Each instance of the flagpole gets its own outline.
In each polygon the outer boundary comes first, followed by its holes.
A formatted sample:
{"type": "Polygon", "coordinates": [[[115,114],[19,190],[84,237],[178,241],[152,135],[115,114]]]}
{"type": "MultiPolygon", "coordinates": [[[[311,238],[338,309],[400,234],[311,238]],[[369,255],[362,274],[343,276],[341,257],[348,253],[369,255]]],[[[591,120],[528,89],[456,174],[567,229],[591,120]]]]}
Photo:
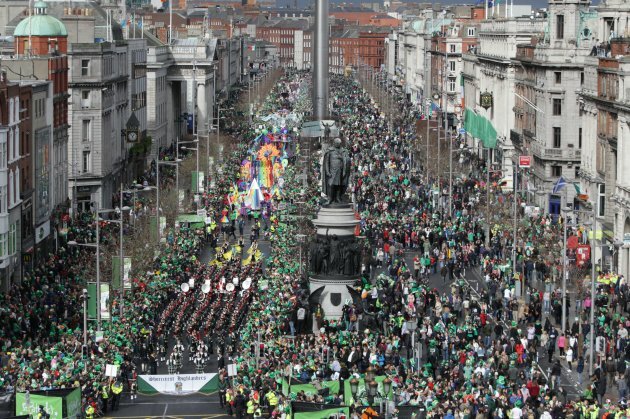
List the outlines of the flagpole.
{"type": "Polygon", "coordinates": [[[487,21],[488,17],[488,1],[490,0],[484,0],[485,6],[485,18],[487,21]]]}

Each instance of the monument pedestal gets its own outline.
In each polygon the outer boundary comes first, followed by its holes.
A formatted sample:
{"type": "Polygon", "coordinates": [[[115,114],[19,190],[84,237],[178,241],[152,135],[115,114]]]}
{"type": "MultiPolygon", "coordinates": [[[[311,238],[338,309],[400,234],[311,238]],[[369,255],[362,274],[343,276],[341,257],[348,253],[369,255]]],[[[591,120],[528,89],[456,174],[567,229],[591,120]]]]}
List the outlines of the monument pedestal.
{"type": "MultiPolygon", "coordinates": [[[[360,252],[354,235],[356,226],[360,222],[355,217],[355,213],[351,204],[335,204],[321,208],[313,222],[317,230],[317,239],[325,249],[323,253],[329,255],[315,265],[323,266],[316,272],[311,271],[309,277],[309,288],[311,293],[325,287],[319,298],[326,319],[339,319],[342,315],[342,308],[348,301],[352,303],[352,297],[346,286],[352,287],[360,277],[360,255],[356,254],[357,248],[360,252]],[[346,249],[339,253],[338,249],[346,249]],[[354,258],[350,262],[348,258],[354,258]],[[353,249],[349,253],[348,249],[353,249]]],[[[317,255],[311,254],[311,259],[317,255]]]]}

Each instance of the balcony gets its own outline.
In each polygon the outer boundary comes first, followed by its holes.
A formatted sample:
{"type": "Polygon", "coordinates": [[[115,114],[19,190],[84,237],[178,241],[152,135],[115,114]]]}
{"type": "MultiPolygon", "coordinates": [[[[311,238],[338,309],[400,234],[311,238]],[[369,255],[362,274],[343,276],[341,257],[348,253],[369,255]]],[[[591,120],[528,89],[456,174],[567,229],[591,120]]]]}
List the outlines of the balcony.
{"type": "Polygon", "coordinates": [[[544,26],[546,22],[544,19],[528,19],[495,19],[482,21],[481,26],[480,33],[492,33],[494,34],[499,33],[522,34],[535,34],[544,32],[544,26]]]}
{"type": "Polygon", "coordinates": [[[531,143],[531,149],[534,155],[542,159],[546,160],[569,161],[581,161],[581,150],[573,148],[546,148],[538,142],[535,141],[531,143]]]}
{"type": "Polygon", "coordinates": [[[534,58],[535,46],[531,45],[517,45],[516,59],[524,61],[532,61],[534,58]]]}
{"type": "Polygon", "coordinates": [[[523,142],[522,135],[516,131],[514,130],[510,130],[510,139],[512,143],[515,148],[519,148],[521,147],[523,142]]]}

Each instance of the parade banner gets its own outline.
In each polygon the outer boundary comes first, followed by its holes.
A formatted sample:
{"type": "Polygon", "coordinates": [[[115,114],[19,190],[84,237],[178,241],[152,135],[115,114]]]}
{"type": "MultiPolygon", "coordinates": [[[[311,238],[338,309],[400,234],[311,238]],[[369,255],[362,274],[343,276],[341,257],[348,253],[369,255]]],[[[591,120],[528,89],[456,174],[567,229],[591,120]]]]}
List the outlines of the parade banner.
{"type": "MultiPolygon", "coordinates": [[[[152,242],[157,240],[157,229],[156,225],[157,219],[155,216],[152,216],[150,220],[150,230],[151,238],[152,242]]],[[[164,239],[164,232],[166,228],[166,217],[162,216],[160,216],[160,237],[164,239]]]]}
{"type": "Polygon", "coordinates": [[[56,390],[36,392],[16,393],[16,416],[25,415],[29,415],[32,417],[38,417],[39,409],[41,405],[49,415],[51,419],[76,418],[81,412],[81,392],[79,388],[73,389],[56,390]]]}
{"type": "Polygon", "coordinates": [[[204,189],[203,187],[205,179],[205,175],[203,171],[192,171],[191,174],[191,191],[203,191],[204,189]]]}
{"type": "Polygon", "coordinates": [[[48,414],[49,414],[51,419],[63,419],[63,401],[61,397],[49,397],[41,395],[22,393],[16,393],[16,415],[29,415],[34,418],[38,417],[39,408],[41,405],[48,414]]]}
{"type": "MultiPolygon", "coordinates": [[[[349,407],[338,407],[334,408],[314,411],[300,412],[293,412],[292,419],[328,419],[331,417],[339,417],[343,415],[347,418],[349,417],[349,407]]],[[[320,406],[326,406],[325,404],[320,406]]]]}
{"type": "MultiPolygon", "coordinates": [[[[112,285],[114,289],[120,289],[120,273],[121,275],[120,266],[120,256],[112,256],[112,285]]],[[[131,257],[124,257],[123,275],[124,281],[124,289],[131,289],[130,273],[132,265],[131,257]]]]}
{"type": "Polygon", "coordinates": [[[184,395],[196,393],[209,394],[215,392],[218,388],[218,374],[214,373],[208,374],[185,374],[163,375],[138,375],[138,393],[150,395],[157,394],[184,395]]]}
{"type": "MultiPolygon", "coordinates": [[[[109,284],[105,283],[100,283],[100,300],[101,320],[110,320],[109,303],[109,284]]],[[[95,320],[97,317],[96,311],[97,299],[96,282],[88,282],[87,285],[88,297],[89,295],[88,304],[88,316],[90,320],[95,320]]]]}
{"type": "MultiPolygon", "coordinates": [[[[312,384],[292,384],[290,385],[286,379],[283,379],[282,386],[282,391],[285,396],[287,396],[291,393],[298,393],[303,391],[305,395],[310,396],[317,395],[320,391],[312,384]]],[[[339,394],[340,390],[340,385],[339,381],[325,381],[321,382],[321,389],[328,388],[331,395],[334,394],[334,395],[339,394]]]]}

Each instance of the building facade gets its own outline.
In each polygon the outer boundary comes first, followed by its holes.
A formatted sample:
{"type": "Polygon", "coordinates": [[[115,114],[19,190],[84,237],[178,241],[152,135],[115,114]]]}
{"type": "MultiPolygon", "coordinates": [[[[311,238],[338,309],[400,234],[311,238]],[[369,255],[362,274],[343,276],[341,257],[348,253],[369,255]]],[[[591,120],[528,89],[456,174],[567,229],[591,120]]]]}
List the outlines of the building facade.
{"type": "Polygon", "coordinates": [[[578,95],[584,83],[584,60],[590,53],[595,40],[592,35],[585,37],[584,17],[590,14],[590,2],[586,0],[550,0],[546,31],[542,38],[537,38],[532,42],[518,46],[514,61],[515,75],[515,127],[513,136],[519,145],[517,153],[534,156],[531,170],[522,173],[519,188],[535,189],[537,193],[533,200],[547,213],[558,215],[564,205],[578,205],[575,201],[576,191],[573,187],[563,189],[561,193],[553,193],[553,187],[561,177],[570,185],[579,181],[583,132],[581,119],[572,117],[579,114],[578,95]]]}

